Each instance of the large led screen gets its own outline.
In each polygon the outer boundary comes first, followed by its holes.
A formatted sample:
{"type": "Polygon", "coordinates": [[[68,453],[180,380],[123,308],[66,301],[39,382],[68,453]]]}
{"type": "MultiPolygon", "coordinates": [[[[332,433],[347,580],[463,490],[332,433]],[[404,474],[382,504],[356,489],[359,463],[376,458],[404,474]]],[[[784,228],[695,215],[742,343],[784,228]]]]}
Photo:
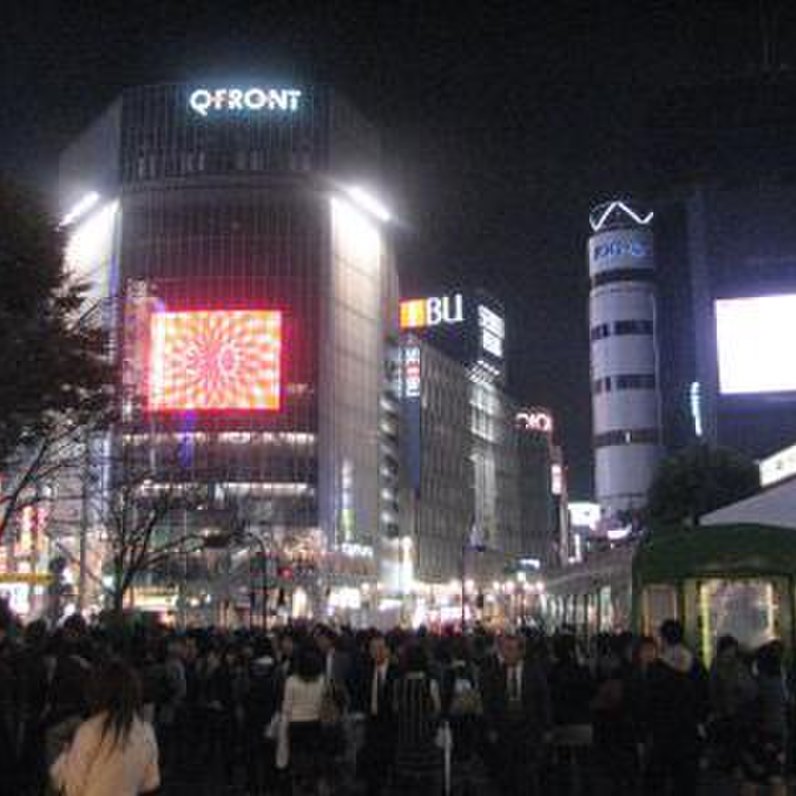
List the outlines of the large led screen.
{"type": "Polygon", "coordinates": [[[261,310],[200,310],[195,311],[157,312],[151,316],[151,335],[148,404],[149,411],[274,410],[280,409],[280,368],[282,329],[282,312],[261,310]]]}
{"type": "Polygon", "coordinates": [[[796,294],[718,300],[715,304],[720,389],[722,394],[748,394],[796,391],[796,356],[793,351],[796,338],[796,294]]]}

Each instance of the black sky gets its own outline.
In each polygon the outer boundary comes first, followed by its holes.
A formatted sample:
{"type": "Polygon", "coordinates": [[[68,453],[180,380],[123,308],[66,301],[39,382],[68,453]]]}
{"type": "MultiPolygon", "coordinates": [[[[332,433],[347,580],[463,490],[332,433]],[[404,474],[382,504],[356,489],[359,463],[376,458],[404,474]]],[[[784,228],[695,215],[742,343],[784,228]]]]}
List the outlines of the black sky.
{"type": "MultiPolygon", "coordinates": [[[[585,497],[591,484],[586,264],[584,260],[588,209],[594,202],[618,193],[656,191],[655,172],[644,146],[644,121],[663,88],[748,72],[760,61],[759,0],[630,0],[475,2],[439,0],[350,2],[112,2],[6,2],[0,11],[3,41],[0,51],[0,171],[50,192],[54,188],[57,152],[125,86],[169,80],[256,74],[330,83],[346,93],[385,133],[387,194],[403,220],[399,236],[403,285],[406,294],[437,287],[484,286],[498,295],[508,307],[512,391],[520,400],[552,406],[559,420],[559,435],[566,448],[574,494],[585,497]]],[[[795,12],[781,3],[780,30],[791,28],[795,12]]]]}

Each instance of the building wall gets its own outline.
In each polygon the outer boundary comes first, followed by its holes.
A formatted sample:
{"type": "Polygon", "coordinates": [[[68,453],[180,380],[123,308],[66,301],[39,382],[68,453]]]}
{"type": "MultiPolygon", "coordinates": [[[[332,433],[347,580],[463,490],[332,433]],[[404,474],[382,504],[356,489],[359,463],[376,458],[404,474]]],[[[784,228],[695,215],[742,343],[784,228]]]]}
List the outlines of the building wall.
{"type": "Polygon", "coordinates": [[[126,462],[140,462],[143,456],[158,464],[159,479],[207,484],[215,491],[257,499],[257,515],[272,528],[323,531],[329,543],[372,541],[382,526],[382,398],[385,388],[385,342],[395,321],[389,298],[397,296],[395,264],[382,226],[344,197],[352,178],[378,182],[379,134],[352,106],[326,87],[305,88],[296,112],[192,112],[188,102],[195,85],[165,84],[128,89],[62,156],[61,203],[68,204],[78,187],[117,200],[119,225],[114,262],[114,341],[126,375],[135,367],[134,377],[125,376],[125,423],[117,438],[126,462]],[[136,315],[143,305],[151,310],[274,309],[282,312],[281,405],[279,411],[153,414],[146,411],[146,368],[135,361],[147,352],[136,336],[136,315]]]}
{"type": "Polygon", "coordinates": [[[467,576],[486,584],[502,576],[506,565],[515,565],[520,558],[547,558],[540,551],[549,549],[554,544],[549,446],[547,455],[537,455],[537,449],[528,445],[527,434],[516,427],[517,405],[495,385],[412,334],[402,340],[405,347],[420,347],[420,399],[403,399],[418,411],[404,413],[411,420],[404,425],[405,454],[413,449],[412,435],[416,435],[419,443],[419,480],[415,486],[411,478],[405,481],[405,526],[415,542],[415,577],[423,582],[446,582],[461,576],[462,548],[478,548],[467,553],[467,576]]]}
{"type": "Polygon", "coordinates": [[[608,515],[643,507],[661,454],[661,410],[656,329],[658,322],[654,276],[653,237],[645,222],[636,222],[633,209],[619,202],[595,209],[592,218],[601,220],[589,241],[591,369],[592,385],[592,417],[594,437],[596,497],[608,515]]]}

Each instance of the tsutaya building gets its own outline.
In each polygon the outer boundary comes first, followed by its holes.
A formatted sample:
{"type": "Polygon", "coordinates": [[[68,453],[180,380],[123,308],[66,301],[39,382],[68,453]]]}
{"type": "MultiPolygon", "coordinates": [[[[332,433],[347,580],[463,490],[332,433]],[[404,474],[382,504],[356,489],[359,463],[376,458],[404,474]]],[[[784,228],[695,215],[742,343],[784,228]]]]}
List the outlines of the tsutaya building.
{"type": "MultiPolygon", "coordinates": [[[[390,241],[388,211],[377,198],[379,135],[351,104],[329,89],[257,84],[166,84],[128,89],[68,147],[60,162],[60,197],[67,224],[70,270],[92,282],[95,298],[107,298],[122,381],[122,421],[112,434],[108,470],[113,480],[146,474],[147,497],[174,486],[200,488],[208,498],[202,511],[186,511],[173,521],[203,533],[228,533],[234,527],[266,548],[271,559],[269,604],[294,615],[317,614],[319,604],[363,577],[375,581],[373,557],[379,538],[398,536],[398,404],[384,371],[388,348],[397,340],[397,280],[390,241]]],[[[226,607],[226,621],[263,600],[233,551],[231,582],[190,582],[183,598],[226,607]]],[[[203,572],[201,562],[190,562],[189,570],[203,572]]]]}
{"type": "Polygon", "coordinates": [[[417,594],[416,614],[430,620],[458,619],[461,611],[461,579],[465,578],[466,612],[490,611],[495,597],[494,582],[504,576],[505,569],[522,561],[547,559],[547,550],[554,545],[555,511],[551,479],[552,467],[548,438],[553,428],[529,429],[528,416],[504,393],[506,326],[502,306],[485,293],[450,293],[404,300],[400,304],[401,347],[397,367],[402,398],[402,452],[403,456],[402,525],[405,534],[396,553],[396,573],[411,573],[417,585],[425,584],[428,592],[417,594]]]}

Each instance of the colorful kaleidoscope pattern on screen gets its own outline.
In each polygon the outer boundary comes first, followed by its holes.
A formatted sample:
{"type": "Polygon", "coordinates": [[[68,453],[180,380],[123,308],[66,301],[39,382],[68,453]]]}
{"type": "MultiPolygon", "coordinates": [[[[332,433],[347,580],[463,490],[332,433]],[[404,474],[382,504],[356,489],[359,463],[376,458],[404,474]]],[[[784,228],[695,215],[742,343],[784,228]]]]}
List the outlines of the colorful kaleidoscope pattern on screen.
{"type": "Polygon", "coordinates": [[[282,324],[282,312],[270,310],[195,310],[197,311],[157,312],[151,316],[151,338],[148,407],[150,411],[273,410],[280,409],[280,371],[282,324]]]}

